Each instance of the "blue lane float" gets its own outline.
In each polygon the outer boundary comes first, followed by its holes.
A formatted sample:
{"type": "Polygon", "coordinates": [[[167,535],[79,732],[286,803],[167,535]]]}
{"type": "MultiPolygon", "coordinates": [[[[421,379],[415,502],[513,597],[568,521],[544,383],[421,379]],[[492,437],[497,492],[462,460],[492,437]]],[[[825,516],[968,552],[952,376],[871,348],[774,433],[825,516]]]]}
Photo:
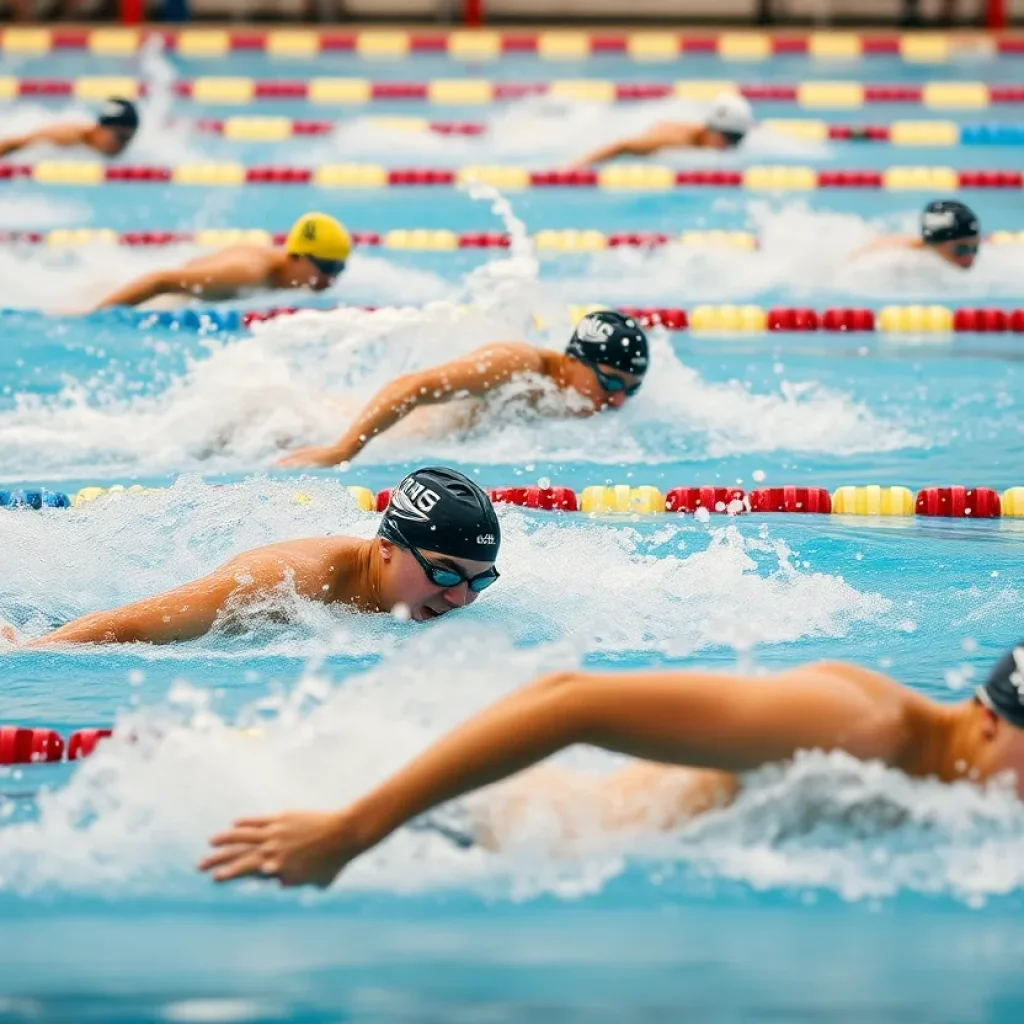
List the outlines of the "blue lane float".
{"type": "Polygon", "coordinates": [[[66,493],[50,491],[44,488],[34,489],[0,490],[0,508],[15,509],[69,508],[73,505],[71,499],[66,493]]]}
{"type": "Polygon", "coordinates": [[[988,123],[968,124],[962,125],[960,131],[960,140],[961,144],[1004,145],[1024,145],[1024,124],[1005,123],[988,123]]]}

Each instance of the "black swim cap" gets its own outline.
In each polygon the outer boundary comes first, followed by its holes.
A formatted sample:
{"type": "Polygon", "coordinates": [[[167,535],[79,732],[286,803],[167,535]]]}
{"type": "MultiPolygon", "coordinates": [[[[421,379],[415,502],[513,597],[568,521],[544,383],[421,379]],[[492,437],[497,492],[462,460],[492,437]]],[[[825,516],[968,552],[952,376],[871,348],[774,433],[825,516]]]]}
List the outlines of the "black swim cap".
{"type": "Polygon", "coordinates": [[[955,200],[938,200],[928,203],[921,215],[921,238],[927,245],[966,238],[980,234],[980,223],[975,213],[963,203],[955,200]]]}
{"type": "Polygon", "coordinates": [[[643,378],[648,368],[648,343],[645,333],[634,319],[613,311],[602,310],[587,314],[579,321],[566,349],[566,353],[588,364],[602,364],[643,378]]]}
{"type": "Polygon", "coordinates": [[[984,686],[978,688],[976,692],[977,697],[985,706],[1005,720],[1018,727],[1024,728],[1024,641],[1012,649],[996,664],[984,686]]]}
{"type": "Polygon", "coordinates": [[[106,101],[101,108],[97,121],[99,125],[104,127],[130,129],[133,133],[139,128],[139,117],[135,105],[129,100],[117,97],[112,97],[106,101]]]}
{"type": "Polygon", "coordinates": [[[400,546],[435,551],[452,557],[484,562],[496,562],[501,538],[497,517],[490,499],[481,488],[457,471],[442,467],[427,467],[410,472],[392,492],[377,534],[400,546]]]}

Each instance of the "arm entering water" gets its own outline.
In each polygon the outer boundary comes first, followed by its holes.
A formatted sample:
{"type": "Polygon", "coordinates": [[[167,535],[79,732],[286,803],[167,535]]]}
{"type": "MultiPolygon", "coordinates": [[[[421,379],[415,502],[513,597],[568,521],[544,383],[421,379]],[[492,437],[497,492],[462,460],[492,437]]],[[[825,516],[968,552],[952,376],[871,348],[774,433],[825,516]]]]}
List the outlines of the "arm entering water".
{"type": "Polygon", "coordinates": [[[54,644],[143,643],[164,644],[192,639],[206,634],[230,601],[259,596],[272,590],[286,579],[292,579],[297,593],[309,599],[324,599],[325,563],[320,540],[287,542],[243,553],[204,577],[161,594],[114,609],[84,616],[23,646],[40,647],[54,644]]]}
{"type": "Polygon", "coordinates": [[[539,679],[489,707],[447,735],[365,797],[337,813],[291,812],[272,817],[246,818],[210,841],[217,849],[199,865],[219,882],[252,875],[275,876],[285,885],[327,885],[347,863],[414,818],[440,804],[502,780],[574,744],[583,743],[657,762],[740,772],[791,757],[800,748],[844,749],[856,756],[892,760],[898,732],[861,687],[809,670],[789,673],[766,682],[709,673],[563,673],[539,679]]]}
{"type": "Polygon", "coordinates": [[[332,466],[352,459],[375,437],[385,432],[420,406],[441,404],[465,396],[481,396],[506,383],[517,374],[525,372],[542,372],[544,367],[543,351],[524,343],[507,343],[486,346],[462,358],[435,367],[401,376],[384,387],[367,404],[347,431],[333,445],[301,447],[274,463],[280,466],[332,466]]]}

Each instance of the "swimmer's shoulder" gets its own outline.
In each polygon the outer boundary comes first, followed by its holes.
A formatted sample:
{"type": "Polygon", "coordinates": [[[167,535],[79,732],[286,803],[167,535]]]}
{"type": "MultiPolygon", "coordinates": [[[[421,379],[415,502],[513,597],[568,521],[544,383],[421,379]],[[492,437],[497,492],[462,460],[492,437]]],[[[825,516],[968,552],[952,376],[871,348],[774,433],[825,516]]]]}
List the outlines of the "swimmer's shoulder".
{"type": "Polygon", "coordinates": [[[915,692],[888,675],[855,663],[836,660],[825,660],[808,664],[782,674],[792,678],[815,679],[823,685],[840,685],[854,688],[880,710],[886,709],[899,712],[908,710],[917,704],[920,698],[915,692]]]}
{"type": "Polygon", "coordinates": [[[549,360],[553,357],[560,358],[560,354],[553,351],[539,348],[526,342],[515,341],[489,343],[476,349],[464,358],[471,359],[500,360],[526,372],[547,373],[549,360]]]}

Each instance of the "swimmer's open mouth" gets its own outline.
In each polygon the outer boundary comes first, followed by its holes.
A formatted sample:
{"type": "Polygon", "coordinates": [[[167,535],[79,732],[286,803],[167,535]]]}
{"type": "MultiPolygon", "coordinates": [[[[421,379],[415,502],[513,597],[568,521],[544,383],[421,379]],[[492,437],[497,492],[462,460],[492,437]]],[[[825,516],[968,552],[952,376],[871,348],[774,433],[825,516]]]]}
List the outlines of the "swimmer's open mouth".
{"type": "Polygon", "coordinates": [[[440,616],[446,613],[443,611],[438,611],[427,606],[423,606],[422,611],[423,620],[426,621],[440,616]]]}

